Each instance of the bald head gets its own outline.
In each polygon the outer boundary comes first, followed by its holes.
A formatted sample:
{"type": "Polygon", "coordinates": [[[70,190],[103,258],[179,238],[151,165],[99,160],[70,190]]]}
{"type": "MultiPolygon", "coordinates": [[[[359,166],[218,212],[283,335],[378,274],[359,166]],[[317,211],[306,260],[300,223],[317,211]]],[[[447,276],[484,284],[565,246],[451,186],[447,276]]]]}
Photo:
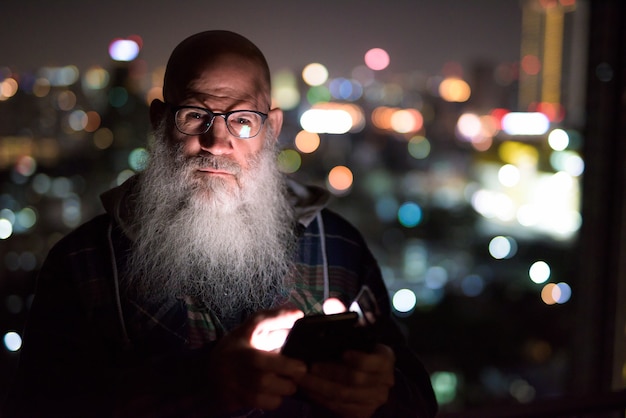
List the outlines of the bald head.
{"type": "Polygon", "coordinates": [[[256,70],[252,76],[254,78],[253,83],[256,92],[249,92],[262,96],[269,106],[271,90],[270,74],[267,62],[262,52],[249,39],[230,31],[215,30],[202,32],[191,36],[181,42],[173,51],[168,61],[165,74],[163,91],[165,101],[175,103],[181,100],[186,89],[208,68],[219,65],[226,59],[243,61],[256,70]]]}

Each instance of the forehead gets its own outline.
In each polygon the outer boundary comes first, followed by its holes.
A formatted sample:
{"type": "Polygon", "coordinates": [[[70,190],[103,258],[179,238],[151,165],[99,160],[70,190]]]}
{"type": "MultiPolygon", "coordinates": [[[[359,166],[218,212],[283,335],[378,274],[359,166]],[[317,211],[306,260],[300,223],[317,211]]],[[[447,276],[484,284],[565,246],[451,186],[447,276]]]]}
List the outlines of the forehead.
{"type": "Polygon", "coordinates": [[[262,68],[255,61],[239,55],[223,54],[200,63],[197,67],[195,72],[190,73],[187,80],[181,79],[176,85],[176,89],[173,93],[178,101],[186,100],[191,98],[210,101],[215,100],[219,101],[242,102],[252,105],[256,109],[266,111],[269,107],[269,87],[264,80],[262,68]]]}

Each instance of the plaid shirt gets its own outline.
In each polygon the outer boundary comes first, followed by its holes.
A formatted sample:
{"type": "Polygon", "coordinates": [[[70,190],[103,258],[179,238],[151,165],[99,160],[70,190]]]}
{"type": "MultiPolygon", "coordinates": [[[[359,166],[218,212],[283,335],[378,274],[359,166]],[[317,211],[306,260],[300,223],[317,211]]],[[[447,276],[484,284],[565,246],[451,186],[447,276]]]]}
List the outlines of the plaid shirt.
{"type": "MultiPolygon", "coordinates": [[[[203,377],[209,370],[203,367],[206,354],[226,331],[213,314],[197,307],[192,301],[172,297],[158,304],[148,304],[125,296],[124,287],[118,279],[118,271],[123,271],[131,242],[113,216],[103,214],[84,224],[53,247],[42,268],[26,331],[17,378],[7,404],[6,417],[73,416],[194,417],[209,416],[203,377]]],[[[397,361],[396,385],[392,391],[388,405],[380,409],[377,416],[434,417],[436,406],[427,373],[406,346],[403,338],[391,320],[388,296],[378,266],[358,231],[337,214],[325,209],[310,214],[299,238],[296,262],[298,275],[297,288],[290,296],[289,304],[308,313],[319,313],[326,297],[338,297],[347,307],[363,285],[369,286],[375,294],[380,309],[389,321],[382,339],[395,350],[397,361]]],[[[231,416],[265,417],[303,417],[328,416],[313,405],[295,398],[288,398],[277,411],[248,410],[231,416]]]]}

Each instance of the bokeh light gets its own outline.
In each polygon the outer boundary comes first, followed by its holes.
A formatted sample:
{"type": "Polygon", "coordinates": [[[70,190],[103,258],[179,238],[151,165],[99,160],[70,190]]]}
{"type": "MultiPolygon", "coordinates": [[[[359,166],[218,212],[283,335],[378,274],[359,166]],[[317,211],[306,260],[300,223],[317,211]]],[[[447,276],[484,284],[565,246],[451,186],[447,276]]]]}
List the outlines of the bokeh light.
{"type": "Polygon", "coordinates": [[[343,109],[309,109],[303,113],[300,119],[300,123],[302,128],[307,131],[317,133],[343,134],[349,132],[353,125],[351,115],[343,109]]]}
{"type": "Polygon", "coordinates": [[[529,270],[529,276],[532,281],[539,284],[546,282],[550,278],[551,272],[550,266],[544,261],[535,261],[531,266],[529,270]]]}
{"type": "Polygon", "coordinates": [[[34,174],[37,168],[37,162],[32,156],[26,155],[22,155],[24,156],[19,157],[14,167],[16,172],[23,176],[28,177],[34,174]]]}
{"type": "Polygon", "coordinates": [[[86,112],[86,123],[83,129],[87,132],[95,132],[100,126],[101,122],[101,118],[99,114],[95,111],[90,111],[86,112]]]}
{"type": "Polygon", "coordinates": [[[503,131],[510,135],[532,136],[545,134],[549,130],[550,122],[545,114],[538,112],[509,112],[502,119],[502,127],[503,131]]]}
{"type": "Polygon", "coordinates": [[[278,107],[284,110],[290,110],[296,108],[300,102],[300,93],[298,89],[296,77],[291,71],[284,70],[275,73],[272,78],[272,89],[273,107],[278,107]]]}
{"type": "Polygon", "coordinates": [[[93,138],[94,145],[99,149],[103,150],[108,148],[112,145],[114,138],[113,134],[111,130],[107,128],[100,128],[94,133],[93,138]]]}
{"type": "Polygon", "coordinates": [[[437,371],[432,374],[431,381],[438,405],[443,405],[451,403],[456,399],[458,391],[458,386],[459,384],[457,375],[455,373],[446,371],[437,371]]]}
{"type": "Polygon", "coordinates": [[[341,193],[348,191],[352,187],[353,181],[353,173],[348,167],[344,166],[336,166],[329,171],[328,178],[328,183],[332,190],[333,191],[341,193]]]}
{"type": "Polygon", "coordinates": [[[490,240],[488,247],[489,253],[493,258],[499,260],[512,258],[517,252],[517,248],[518,248],[516,240],[511,237],[503,236],[496,236],[490,240]]]}
{"type": "Polygon", "coordinates": [[[99,90],[103,89],[108,85],[110,78],[108,71],[100,67],[92,67],[87,70],[83,77],[83,85],[86,90],[99,90]]]}
{"type": "Polygon", "coordinates": [[[507,187],[512,187],[518,184],[521,176],[520,171],[517,167],[511,164],[506,164],[499,169],[498,174],[498,178],[501,184],[507,187]]]}
{"type": "Polygon", "coordinates": [[[384,69],[388,67],[390,63],[390,58],[388,52],[381,48],[372,48],[365,53],[364,60],[367,67],[375,71],[379,71],[384,69]]]}
{"type": "Polygon", "coordinates": [[[141,148],[137,148],[130,152],[128,159],[129,166],[132,170],[137,171],[143,171],[147,164],[149,157],[148,151],[143,147],[141,148]]]}
{"type": "Polygon", "coordinates": [[[69,90],[64,90],[59,93],[57,97],[57,105],[59,109],[67,111],[72,110],[76,106],[77,100],[75,93],[69,90]]]}
{"type": "Polygon", "coordinates": [[[6,100],[12,97],[17,93],[18,89],[18,82],[13,78],[6,78],[0,82],[0,101],[6,100]]]}
{"type": "Polygon", "coordinates": [[[523,56],[521,62],[521,68],[526,74],[531,75],[536,75],[540,73],[541,67],[541,63],[539,59],[536,55],[528,54],[523,56]]]}
{"type": "Polygon", "coordinates": [[[556,284],[552,283],[548,283],[542,288],[541,293],[541,298],[544,303],[548,305],[553,305],[557,303],[557,300],[560,296],[560,289],[556,284]]]}
{"type": "Polygon", "coordinates": [[[140,50],[140,46],[136,39],[119,39],[119,38],[112,41],[109,46],[109,54],[112,59],[116,61],[128,62],[134,60],[138,55],[140,50]]]}
{"type": "Polygon", "coordinates": [[[13,227],[12,223],[8,220],[4,218],[0,218],[0,239],[4,240],[8,238],[12,235],[13,231],[13,227]]]}
{"type": "Polygon", "coordinates": [[[319,146],[321,141],[319,136],[317,133],[311,132],[305,130],[301,130],[295,137],[295,145],[298,150],[303,153],[311,153],[317,150],[319,146]]]}
{"type": "Polygon", "coordinates": [[[401,289],[395,292],[392,297],[392,305],[395,311],[402,313],[407,313],[411,311],[415,308],[417,300],[416,294],[412,290],[404,288],[406,289],[401,289]]]}
{"type": "Polygon", "coordinates": [[[386,196],[378,199],[375,206],[376,213],[379,219],[384,222],[390,222],[396,219],[398,208],[398,203],[396,199],[392,196],[386,196]]]}
{"type": "Polygon", "coordinates": [[[6,350],[11,352],[15,352],[19,351],[22,345],[22,338],[18,333],[13,331],[9,331],[4,335],[3,340],[4,345],[6,350]]]}
{"type": "Polygon", "coordinates": [[[471,95],[471,89],[468,83],[461,79],[451,77],[445,79],[440,83],[438,91],[441,98],[446,101],[451,102],[458,102],[460,103],[468,101],[471,95]]]}
{"type": "Polygon", "coordinates": [[[430,142],[426,137],[417,135],[411,138],[408,143],[408,151],[411,156],[416,159],[423,159],[427,158],[430,154],[431,150],[431,146],[430,142]]]}
{"type": "Polygon", "coordinates": [[[423,116],[417,109],[400,109],[393,112],[391,115],[390,125],[393,130],[399,133],[413,133],[419,131],[423,126],[423,116]]]}
{"type": "Polygon", "coordinates": [[[80,110],[75,110],[69,115],[68,122],[70,127],[75,131],[82,131],[86,127],[88,123],[88,119],[87,115],[84,111],[80,110]]]}
{"type": "Polygon", "coordinates": [[[127,102],[129,98],[129,93],[125,88],[120,86],[116,86],[109,91],[109,103],[112,107],[116,108],[120,108],[124,106],[127,102]]]}
{"type": "Polygon", "coordinates": [[[321,85],[317,86],[313,86],[308,89],[306,93],[306,97],[308,102],[313,105],[319,103],[323,103],[327,102],[331,100],[331,94],[329,89],[326,86],[321,85]]]}
{"type": "Polygon", "coordinates": [[[456,128],[461,137],[465,139],[470,141],[475,138],[481,135],[482,131],[482,123],[480,118],[478,115],[471,113],[465,113],[460,116],[457,122],[456,128]]]}
{"type": "Polygon", "coordinates": [[[422,209],[417,203],[413,202],[404,202],[398,210],[398,219],[401,224],[407,228],[411,228],[415,227],[421,223],[422,219],[422,209]]]}
{"type": "Polygon", "coordinates": [[[77,82],[79,78],[80,73],[77,67],[73,65],[69,65],[62,67],[44,67],[40,69],[40,73],[42,77],[46,79],[50,86],[60,87],[65,86],[70,86],[77,82]]]}
{"type": "Polygon", "coordinates": [[[277,162],[279,170],[284,173],[293,173],[299,170],[301,165],[302,161],[300,154],[296,151],[291,149],[285,149],[280,152],[278,156],[277,162]]]}
{"type": "Polygon", "coordinates": [[[563,151],[568,147],[569,143],[569,137],[566,131],[562,129],[553,129],[548,136],[548,143],[553,150],[558,151],[563,151]]]}
{"type": "Polygon", "coordinates": [[[329,74],[327,68],[323,64],[319,63],[312,63],[305,66],[302,72],[302,78],[305,83],[311,86],[319,86],[325,83],[328,79],[329,74]]]}
{"type": "Polygon", "coordinates": [[[329,85],[329,90],[332,96],[336,99],[340,100],[353,101],[357,100],[362,97],[363,91],[363,87],[358,81],[344,78],[336,78],[331,81],[329,85]]]}
{"type": "Polygon", "coordinates": [[[464,295],[470,297],[475,297],[481,294],[485,287],[485,281],[480,275],[476,274],[470,274],[462,279],[461,284],[461,290],[464,295]]]}

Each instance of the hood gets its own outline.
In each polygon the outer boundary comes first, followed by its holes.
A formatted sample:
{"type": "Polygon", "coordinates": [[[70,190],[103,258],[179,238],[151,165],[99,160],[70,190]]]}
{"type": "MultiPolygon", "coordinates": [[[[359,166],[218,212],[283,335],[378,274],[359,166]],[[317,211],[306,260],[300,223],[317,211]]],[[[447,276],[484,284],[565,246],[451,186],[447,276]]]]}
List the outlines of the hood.
{"type": "Polygon", "coordinates": [[[286,182],[290,201],[294,207],[296,218],[300,224],[306,227],[315,219],[317,215],[328,203],[330,199],[330,194],[324,189],[320,187],[311,185],[304,185],[288,177],[286,182]]]}
{"type": "MultiPolygon", "coordinates": [[[[137,182],[138,174],[127,180],[121,185],[107,191],[100,196],[101,201],[105,210],[116,222],[130,239],[134,239],[135,235],[131,216],[137,189],[137,182]]],[[[294,208],[296,217],[299,223],[306,227],[315,219],[317,215],[328,203],[331,195],[324,189],[320,187],[311,185],[304,185],[291,178],[287,178],[286,183],[288,191],[288,198],[294,208]]]]}

